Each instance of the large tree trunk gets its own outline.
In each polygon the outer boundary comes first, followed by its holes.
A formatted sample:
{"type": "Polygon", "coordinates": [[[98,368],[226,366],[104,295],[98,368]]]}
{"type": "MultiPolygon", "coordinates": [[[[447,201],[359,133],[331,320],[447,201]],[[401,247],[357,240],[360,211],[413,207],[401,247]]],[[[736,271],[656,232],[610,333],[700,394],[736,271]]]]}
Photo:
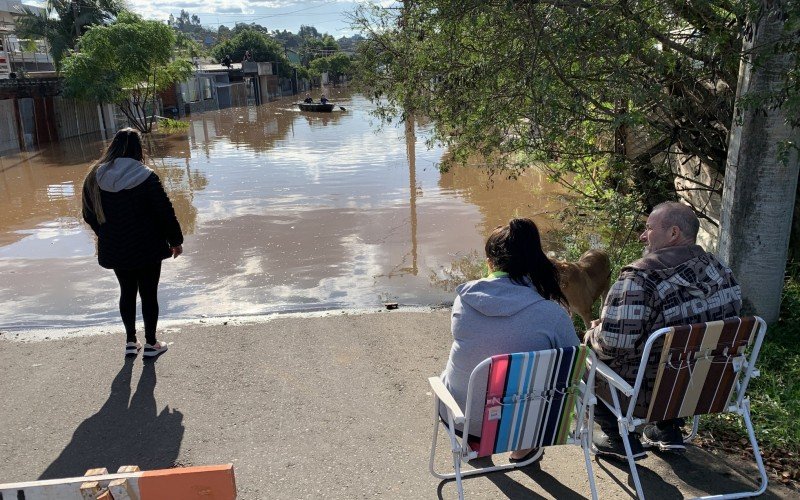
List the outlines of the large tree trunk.
{"type": "Polygon", "coordinates": [[[785,111],[769,104],[741,107],[738,98],[747,95],[767,95],[781,88],[786,74],[794,62],[792,53],[777,53],[763,63],[763,54],[776,49],[773,42],[783,34],[786,2],[763,0],[758,18],[751,20],[744,46],[745,57],[741,63],[734,122],[731,130],[723,191],[719,251],[720,257],[730,265],[742,287],[745,312],[760,315],[770,323],[778,319],[799,166],[797,149],[791,149],[788,155],[779,154],[790,143],[796,147],[800,142],[800,130],[790,128],[786,121],[785,111]]]}

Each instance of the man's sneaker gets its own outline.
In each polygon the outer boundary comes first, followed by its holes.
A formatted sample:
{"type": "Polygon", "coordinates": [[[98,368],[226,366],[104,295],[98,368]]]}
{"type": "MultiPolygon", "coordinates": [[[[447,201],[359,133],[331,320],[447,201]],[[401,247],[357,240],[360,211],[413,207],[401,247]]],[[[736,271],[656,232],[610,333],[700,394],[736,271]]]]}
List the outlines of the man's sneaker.
{"type": "Polygon", "coordinates": [[[143,357],[155,357],[160,355],[167,351],[168,348],[166,342],[162,341],[158,341],[153,345],[145,343],[144,348],[143,357]]]}
{"type": "MultiPolygon", "coordinates": [[[[622,437],[619,434],[609,435],[601,431],[593,434],[592,450],[598,455],[611,456],[622,459],[627,459],[622,437]]],[[[639,435],[635,433],[628,434],[633,459],[638,460],[646,458],[646,454],[639,439],[639,435]]]]}
{"type": "Polygon", "coordinates": [[[683,453],[686,449],[680,427],[673,425],[669,426],[665,429],[660,429],[655,425],[649,425],[644,428],[642,439],[642,444],[648,448],[652,447],[662,451],[677,453],[683,453]]]}
{"type": "Polygon", "coordinates": [[[127,342],[125,349],[125,356],[136,356],[142,347],[141,343],[137,342],[127,342]]]}

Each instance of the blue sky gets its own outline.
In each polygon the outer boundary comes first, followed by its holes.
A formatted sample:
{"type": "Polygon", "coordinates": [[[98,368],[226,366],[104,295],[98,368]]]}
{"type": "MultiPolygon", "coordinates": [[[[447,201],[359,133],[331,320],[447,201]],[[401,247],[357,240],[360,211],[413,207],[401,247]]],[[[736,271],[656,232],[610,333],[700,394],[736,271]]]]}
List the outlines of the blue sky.
{"type": "MultiPolygon", "coordinates": [[[[177,17],[182,9],[199,16],[202,25],[213,29],[222,24],[232,27],[238,22],[256,23],[271,29],[287,30],[296,33],[301,25],[314,26],[321,34],[326,32],[337,38],[354,34],[345,15],[350,12],[360,3],[381,3],[388,5],[396,2],[375,0],[309,0],[305,1],[295,0],[124,0],[130,9],[148,19],[166,20],[170,13],[177,17]]],[[[43,5],[45,1],[23,0],[25,4],[43,5]]]]}

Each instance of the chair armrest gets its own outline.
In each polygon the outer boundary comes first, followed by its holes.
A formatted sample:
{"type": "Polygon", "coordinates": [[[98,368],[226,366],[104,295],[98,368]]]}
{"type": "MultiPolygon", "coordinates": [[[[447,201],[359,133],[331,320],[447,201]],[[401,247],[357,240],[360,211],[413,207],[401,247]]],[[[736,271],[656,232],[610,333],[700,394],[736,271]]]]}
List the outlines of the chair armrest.
{"type": "Polygon", "coordinates": [[[463,424],[465,420],[463,412],[451,394],[445,386],[439,377],[430,377],[428,380],[432,389],[438,398],[453,414],[453,419],[455,424],[463,424]]]}
{"type": "Polygon", "coordinates": [[[597,362],[596,374],[601,376],[608,381],[609,384],[613,386],[624,394],[629,397],[633,395],[633,387],[626,381],[622,378],[607,365],[599,359],[595,361],[597,362]]]}

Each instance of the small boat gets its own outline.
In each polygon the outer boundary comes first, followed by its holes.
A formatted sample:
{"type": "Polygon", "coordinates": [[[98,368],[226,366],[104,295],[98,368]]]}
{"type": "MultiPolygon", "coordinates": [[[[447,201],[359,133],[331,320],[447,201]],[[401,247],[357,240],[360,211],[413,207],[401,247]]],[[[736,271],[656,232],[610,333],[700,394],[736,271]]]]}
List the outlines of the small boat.
{"type": "Polygon", "coordinates": [[[301,111],[316,112],[332,112],[335,104],[329,103],[298,103],[301,111]]]}

